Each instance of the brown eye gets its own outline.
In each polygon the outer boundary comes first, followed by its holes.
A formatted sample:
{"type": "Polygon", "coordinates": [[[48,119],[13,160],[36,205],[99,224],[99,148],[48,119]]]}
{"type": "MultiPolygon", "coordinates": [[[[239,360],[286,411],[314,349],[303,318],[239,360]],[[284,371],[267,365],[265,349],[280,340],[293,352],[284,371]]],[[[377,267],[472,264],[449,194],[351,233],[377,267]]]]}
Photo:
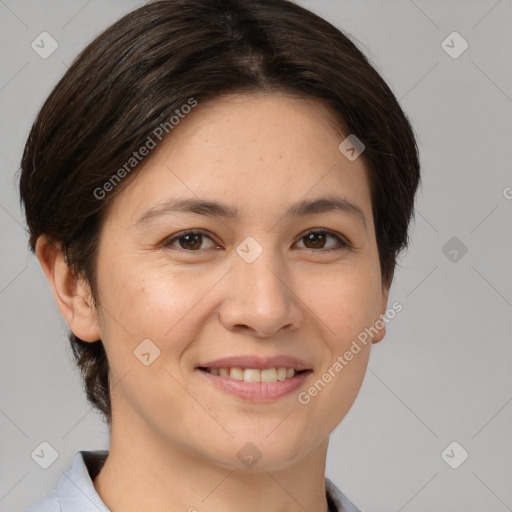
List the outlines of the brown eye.
{"type": "Polygon", "coordinates": [[[302,238],[305,242],[306,247],[312,249],[321,249],[325,243],[326,238],[327,238],[325,233],[314,232],[302,238]]]}
{"type": "Polygon", "coordinates": [[[212,241],[210,237],[200,232],[194,231],[190,231],[188,232],[184,232],[173,237],[164,242],[165,247],[182,249],[186,251],[193,252],[198,252],[201,248],[202,243],[204,239],[208,239],[212,241]],[[175,246],[175,242],[178,242],[179,246],[175,246]]]}
{"type": "MultiPolygon", "coordinates": [[[[300,241],[304,241],[305,245],[305,249],[316,252],[323,252],[338,251],[348,249],[351,245],[337,234],[326,230],[318,230],[309,232],[300,238],[300,241]],[[330,247],[324,248],[329,238],[333,239],[338,243],[330,247]]],[[[179,233],[166,240],[162,246],[172,249],[176,248],[188,252],[199,252],[205,239],[209,240],[213,244],[210,248],[216,245],[209,236],[199,231],[190,231],[179,233]]]]}
{"type": "Polygon", "coordinates": [[[201,245],[202,241],[202,234],[188,234],[178,238],[181,248],[188,249],[199,249],[201,245]],[[181,241],[185,241],[184,243],[181,241]]]}
{"type": "Polygon", "coordinates": [[[310,231],[307,235],[302,236],[300,240],[303,240],[307,249],[312,250],[321,250],[324,252],[335,250],[341,250],[349,247],[349,244],[344,241],[340,236],[329,231],[323,230],[321,231],[310,231]],[[337,248],[336,246],[326,249],[324,247],[328,238],[329,237],[334,238],[338,243],[337,248]]]}

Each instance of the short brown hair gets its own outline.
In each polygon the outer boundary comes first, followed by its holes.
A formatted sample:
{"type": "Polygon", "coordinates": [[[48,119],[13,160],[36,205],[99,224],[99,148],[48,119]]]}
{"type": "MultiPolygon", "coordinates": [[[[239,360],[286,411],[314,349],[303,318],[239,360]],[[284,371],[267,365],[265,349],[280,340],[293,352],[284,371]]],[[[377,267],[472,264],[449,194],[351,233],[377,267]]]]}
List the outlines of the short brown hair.
{"type": "MultiPolygon", "coordinates": [[[[367,146],[362,156],[369,169],[372,205],[382,279],[387,286],[391,285],[398,253],[408,245],[408,225],[414,213],[414,196],[421,177],[418,150],[411,125],[389,87],[355,44],[336,27],[308,10],[288,0],[161,0],[149,3],[127,14],[103,32],[80,53],[50,94],[37,116],[26,143],[21,164],[20,192],[30,233],[29,246],[34,253],[36,240],[42,233],[63,244],[68,263],[76,276],[88,282],[96,305],[96,257],[101,219],[110,200],[122,190],[128,180],[100,201],[92,191],[103,186],[157,128],[192,97],[200,103],[230,93],[277,92],[324,100],[339,120],[341,132],[355,135],[367,146]]],[[[69,338],[77,365],[80,369],[89,402],[102,413],[107,423],[111,426],[111,409],[108,362],[102,342],[83,342],[70,331],[69,338]]]]}

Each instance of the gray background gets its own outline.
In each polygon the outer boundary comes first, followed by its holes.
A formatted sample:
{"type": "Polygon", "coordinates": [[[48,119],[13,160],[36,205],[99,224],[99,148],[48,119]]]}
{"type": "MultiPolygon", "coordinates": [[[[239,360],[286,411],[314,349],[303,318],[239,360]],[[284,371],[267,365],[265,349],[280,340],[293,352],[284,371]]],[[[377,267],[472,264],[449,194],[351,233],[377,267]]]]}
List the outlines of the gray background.
{"type": "MultiPolygon", "coordinates": [[[[413,123],[421,154],[424,181],[418,196],[416,221],[411,227],[411,249],[401,257],[389,302],[399,301],[404,308],[389,325],[386,339],[373,348],[369,369],[358,400],[331,437],[326,473],[363,511],[512,511],[512,271],[511,201],[512,188],[512,2],[508,0],[457,1],[395,0],[391,1],[317,0],[299,2],[348,32],[392,88],[413,123]],[[440,43],[455,30],[469,43],[469,48],[455,60],[446,53],[440,43]],[[469,453],[469,458],[455,470],[440,455],[454,440],[469,453]],[[442,248],[454,236],[456,245],[442,248]],[[463,256],[461,243],[469,250],[463,256]]],[[[0,142],[1,160],[0,191],[0,316],[1,320],[0,399],[0,512],[19,512],[54,489],[60,475],[70,467],[76,451],[108,448],[108,430],[86,401],[66,337],[66,327],[39,264],[27,249],[27,238],[17,192],[18,170],[22,149],[38,108],[81,48],[108,25],[144,2],[121,0],[58,1],[0,0],[0,142]],[[45,440],[58,451],[58,459],[47,469],[40,468],[31,458],[32,451],[45,440]],[[47,59],[42,59],[31,47],[31,42],[45,30],[57,40],[60,47],[47,59]]],[[[451,464],[460,460],[461,447],[449,452],[451,464]]]]}

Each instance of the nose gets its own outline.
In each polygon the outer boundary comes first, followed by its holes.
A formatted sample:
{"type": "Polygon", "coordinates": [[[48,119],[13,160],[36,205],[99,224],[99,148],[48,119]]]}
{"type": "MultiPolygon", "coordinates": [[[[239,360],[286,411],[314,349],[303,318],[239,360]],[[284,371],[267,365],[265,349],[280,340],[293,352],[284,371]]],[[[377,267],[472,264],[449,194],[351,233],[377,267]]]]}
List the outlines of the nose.
{"type": "Polygon", "coordinates": [[[281,259],[277,257],[269,251],[264,251],[257,259],[249,263],[236,254],[232,270],[228,274],[225,285],[228,291],[219,311],[220,320],[226,329],[233,331],[249,331],[254,337],[269,337],[275,335],[281,330],[290,332],[298,328],[301,324],[303,316],[300,299],[289,278],[289,273],[281,259]]]}

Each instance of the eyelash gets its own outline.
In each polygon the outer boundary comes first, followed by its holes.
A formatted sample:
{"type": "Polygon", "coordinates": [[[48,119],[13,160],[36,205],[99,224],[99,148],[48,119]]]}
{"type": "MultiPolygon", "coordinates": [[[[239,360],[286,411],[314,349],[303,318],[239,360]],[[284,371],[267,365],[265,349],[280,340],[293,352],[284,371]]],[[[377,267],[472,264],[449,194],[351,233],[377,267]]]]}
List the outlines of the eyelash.
{"type": "MultiPolygon", "coordinates": [[[[329,235],[335,238],[342,247],[338,247],[327,249],[311,249],[305,248],[304,250],[311,252],[319,252],[326,253],[346,250],[353,247],[337,233],[326,229],[314,229],[307,231],[303,236],[299,237],[299,241],[306,237],[307,235],[312,233],[329,235]]],[[[189,250],[173,246],[173,242],[188,235],[201,235],[208,238],[215,243],[213,239],[201,230],[187,230],[179,233],[165,240],[162,245],[168,248],[174,248],[189,253],[200,252],[200,250],[189,250]]]]}

